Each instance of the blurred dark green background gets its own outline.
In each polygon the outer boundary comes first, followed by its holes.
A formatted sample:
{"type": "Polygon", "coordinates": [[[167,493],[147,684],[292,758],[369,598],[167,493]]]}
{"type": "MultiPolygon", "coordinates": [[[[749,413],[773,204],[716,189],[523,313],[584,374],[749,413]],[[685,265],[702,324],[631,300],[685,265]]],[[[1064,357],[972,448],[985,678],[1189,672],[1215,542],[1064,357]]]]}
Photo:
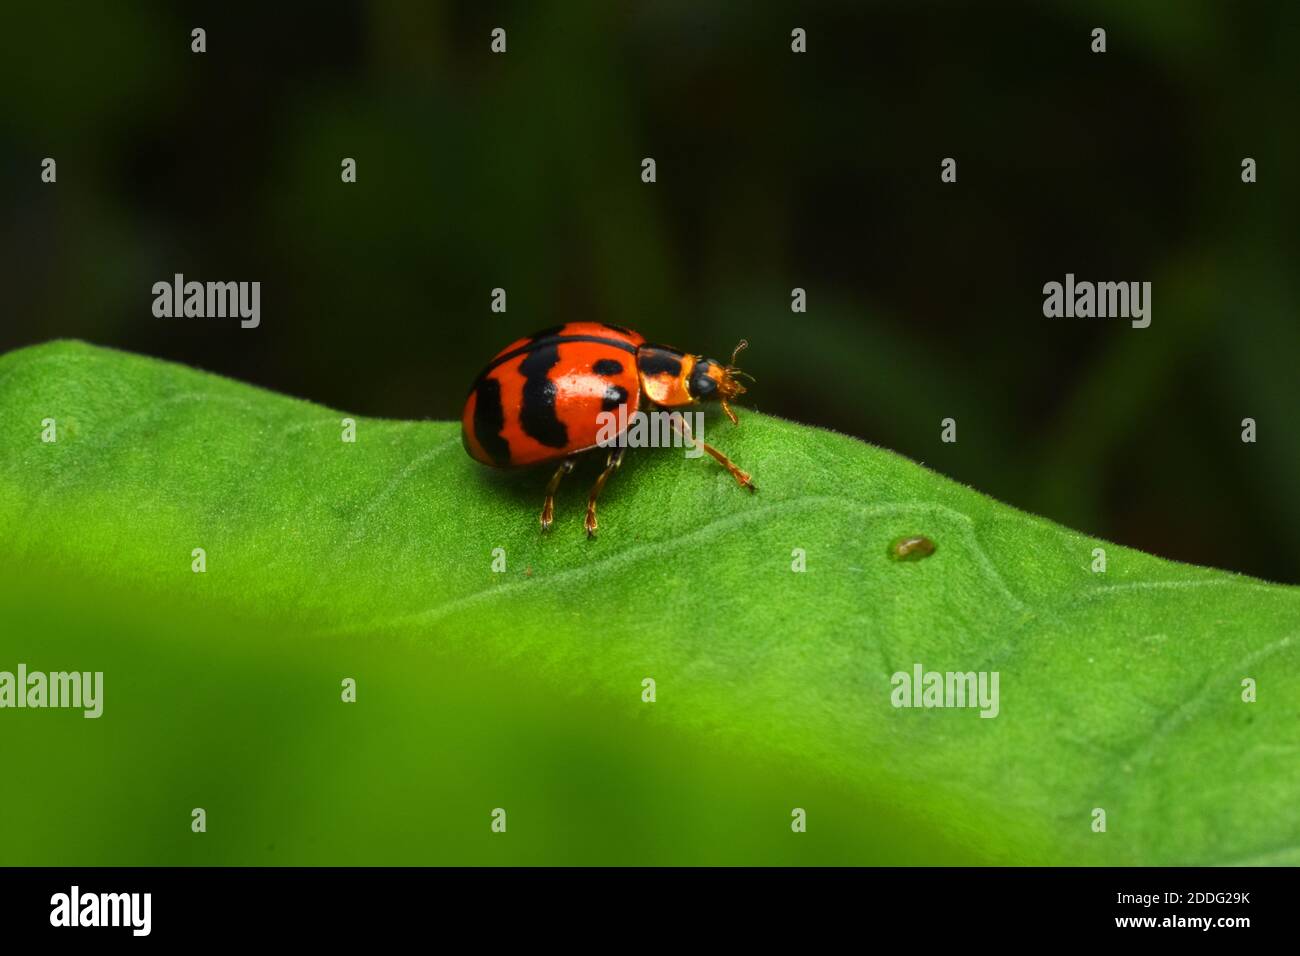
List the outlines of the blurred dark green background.
{"type": "Polygon", "coordinates": [[[390,3],[331,5],[7,4],[0,40],[0,272],[5,290],[0,349],[68,336],[173,359],[369,416],[454,418],[477,367],[515,336],[565,320],[593,318],[633,326],[649,337],[721,357],[746,336],[755,408],[846,431],[903,453],[1010,503],[1152,553],[1300,582],[1300,439],[1296,438],[1297,275],[1296,102],[1300,7],[1292,3],[928,3],[715,4],[684,3],[390,3]],[[1069,271],[1084,279],[1153,282],[1153,325],[1141,332],[1118,320],[1044,319],[1041,287],[1069,271]],[[192,279],[262,281],[262,325],[153,318],[151,285],[178,272],[192,279]],[[958,159],[959,183],[940,184],[939,161],[958,159]],[[341,158],[357,158],[359,183],[340,183],[341,158]],[[489,31],[508,30],[508,54],[489,53],[489,31]],[[809,53],[790,53],[790,29],[807,29],[809,53]],[[43,157],[58,160],[58,185],[39,182],[43,157]],[[808,290],[808,314],[790,313],[793,286],[808,290]],[[1090,30],[1108,29],[1108,53],[1090,53],[1090,30]],[[1258,160],[1259,183],[1240,182],[1242,157],[1258,160]],[[1239,441],[1243,417],[1259,421],[1258,444],[1239,441]],[[507,289],[509,312],[489,312],[490,290],[507,289]],[[958,443],[939,442],[942,418],[958,420],[958,443]],[[192,27],[207,29],[208,53],[190,53],[192,27]],[[658,160],[658,183],[639,181],[644,156],[658,160]]]}

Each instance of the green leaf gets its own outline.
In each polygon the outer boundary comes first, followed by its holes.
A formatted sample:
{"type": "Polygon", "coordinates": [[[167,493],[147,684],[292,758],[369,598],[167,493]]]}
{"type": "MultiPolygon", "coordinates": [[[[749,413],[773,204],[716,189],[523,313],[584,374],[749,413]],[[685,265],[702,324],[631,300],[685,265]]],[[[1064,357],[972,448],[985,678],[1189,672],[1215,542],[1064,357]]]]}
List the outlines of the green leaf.
{"type": "Polygon", "coordinates": [[[997,862],[1201,864],[1300,862],[1300,643],[1300,591],[1160,559],[1031,517],[888,452],[842,435],[742,410],[739,428],[710,417],[707,438],[755,476],[760,493],[750,496],[709,459],[687,460],[680,450],[632,451],[601,497],[599,537],[586,540],[581,517],[598,461],[566,478],[548,536],[536,525],[546,473],[485,470],[461,450],[458,423],[355,418],[356,442],[341,441],[345,414],[168,363],[64,341],[0,356],[0,555],[6,628],[0,640],[0,668],[105,669],[106,713],[98,722],[30,711],[0,713],[9,759],[31,761],[25,795],[0,797],[0,821],[23,799],[27,823],[4,839],[13,862],[71,862],[997,862]],[[999,673],[999,709],[991,720],[971,708],[893,707],[891,676],[920,664],[926,671],[999,673]],[[891,544],[920,534],[936,545],[923,560],[891,560],[891,544]],[[212,831],[189,840],[189,807],[211,804],[212,831]],[[358,674],[359,702],[339,703],[339,675],[358,674]],[[489,834],[488,813],[513,807],[508,834],[489,834]],[[67,796],[87,767],[98,775],[78,799],[67,796]],[[794,807],[808,810],[808,833],[790,832],[794,807]],[[1094,807],[1106,811],[1106,833],[1092,832],[1094,807]],[[1256,681],[1258,701],[1243,702],[1243,678],[1256,681]],[[206,572],[192,571],[193,548],[206,550],[206,572]],[[43,420],[55,419],[57,441],[41,441],[43,420]],[[656,681],[656,702],[642,702],[643,679],[656,681]],[[48,828],[80,820],[63,842],[48,828]],[[1106,571],[1093,572],[1094,548],[1105,549],[1106,571]]]}

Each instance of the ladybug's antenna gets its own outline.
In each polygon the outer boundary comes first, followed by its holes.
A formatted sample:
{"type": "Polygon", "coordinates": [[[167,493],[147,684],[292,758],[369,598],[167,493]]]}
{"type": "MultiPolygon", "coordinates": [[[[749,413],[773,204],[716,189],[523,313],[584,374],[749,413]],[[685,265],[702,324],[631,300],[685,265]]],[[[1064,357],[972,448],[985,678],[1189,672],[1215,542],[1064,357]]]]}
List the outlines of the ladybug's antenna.
{"type": "MultiPolygon", "coordinates": [[[[742,338],[740,342],[737,342],[735,351],[732,351],[732,360],[727,365],[727,373],[728,377],[735,378],[739,376],[744,376],[754,382],[754,376],[751,376],[749,372],[741,372],[736,366],[736,356],[741,354],[741,352],[749,348],[749,342],[742,338]]],[[[744,392],[745,388],[740,391],[744,392]]]]}
{"type": "Polygon", "coordinates": [[[736,346],[733,352],[729,365],[733,368],[735,366],[737,357],[739,353],[748,347],[748,343],[746,339],[741,339],[736,346]]]}
{"type": "Polygon", "coordinates": [[[739,424],[737,418],[729,404],[729,400],[745,392],[745,388],[738,379],[742,376],[753,381],[753,377],[739,370],[735,365],[739,353],[749,346],[747,340],[741,339],[734,350],[730,362],[725,368],[720,390],[722,399],[721,403],[722,409],[733,425],[739,424]]]}
{"type": "Polygon", "coordinates": [[[730,363],[726,367],[726,371],[731,378],[743,377],[755,382],[754,377],[736,367],[736,361],[739,353],[749,346],[747,340],[741,339],[733,351],[730,363]]]}

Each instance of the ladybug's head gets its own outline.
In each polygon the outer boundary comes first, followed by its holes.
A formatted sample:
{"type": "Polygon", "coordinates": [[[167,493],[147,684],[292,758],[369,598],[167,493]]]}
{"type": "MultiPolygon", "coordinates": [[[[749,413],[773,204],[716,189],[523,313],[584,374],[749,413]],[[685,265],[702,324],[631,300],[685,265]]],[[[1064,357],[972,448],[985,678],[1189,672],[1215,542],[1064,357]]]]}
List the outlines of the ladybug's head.
{"type": "Polygon", "coordinates": [[[741,340],[734,350],[730,362],[725,365],[712,359],[698,358],[687,381],[687,389],[693,401],[719,400],[724,412],[733,424],[737,424],[737,418],[730,406],[729,402],[747,390],[740,380],[741,376],[753,379],[736,367],[736,359],[740,351],[747,347],[747,340],[741,340]]]}

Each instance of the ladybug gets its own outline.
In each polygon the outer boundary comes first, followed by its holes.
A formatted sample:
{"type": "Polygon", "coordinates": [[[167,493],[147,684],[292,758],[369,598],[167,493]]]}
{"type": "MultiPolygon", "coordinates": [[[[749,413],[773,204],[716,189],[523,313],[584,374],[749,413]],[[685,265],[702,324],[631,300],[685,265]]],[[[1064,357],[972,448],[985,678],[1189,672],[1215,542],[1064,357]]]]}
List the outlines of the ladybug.
{"type": "MultiPolygon", "coordinates": [[[[747,390],[738,380],[743,374],[734,365],[737,354],[748,344],[741,340],[728,364],[647,342],[640,334],[627,328],[594,322],[571,322],[516,340],[499,352],[473,380],[462,415],[462,441],[468,453],[477,461],[493,467],[522,467],[556,461],[560,462],[547,485],[540,521],[543,532],[552,525],[555,493],[562,478],[573,470],[580,454],[598,449],[602,415],[625,406],[628,421],[634,412],[681,408],[716,399],[733,425],[738,422],[729,402],[747,390]]],[[[597,532],[596,500],[612,472],[620,466],[626,447],[620,443],[609,451],[606,464],[589,495],[584,527],[590,539],[597,532]]],[[[741,487],[756,491],[752,478],[709,444],[702,448],[728,470],[741,487]]],[[[674,426],[688,443],[694,441],[685,418],[674,416],[674,426]]]]}

